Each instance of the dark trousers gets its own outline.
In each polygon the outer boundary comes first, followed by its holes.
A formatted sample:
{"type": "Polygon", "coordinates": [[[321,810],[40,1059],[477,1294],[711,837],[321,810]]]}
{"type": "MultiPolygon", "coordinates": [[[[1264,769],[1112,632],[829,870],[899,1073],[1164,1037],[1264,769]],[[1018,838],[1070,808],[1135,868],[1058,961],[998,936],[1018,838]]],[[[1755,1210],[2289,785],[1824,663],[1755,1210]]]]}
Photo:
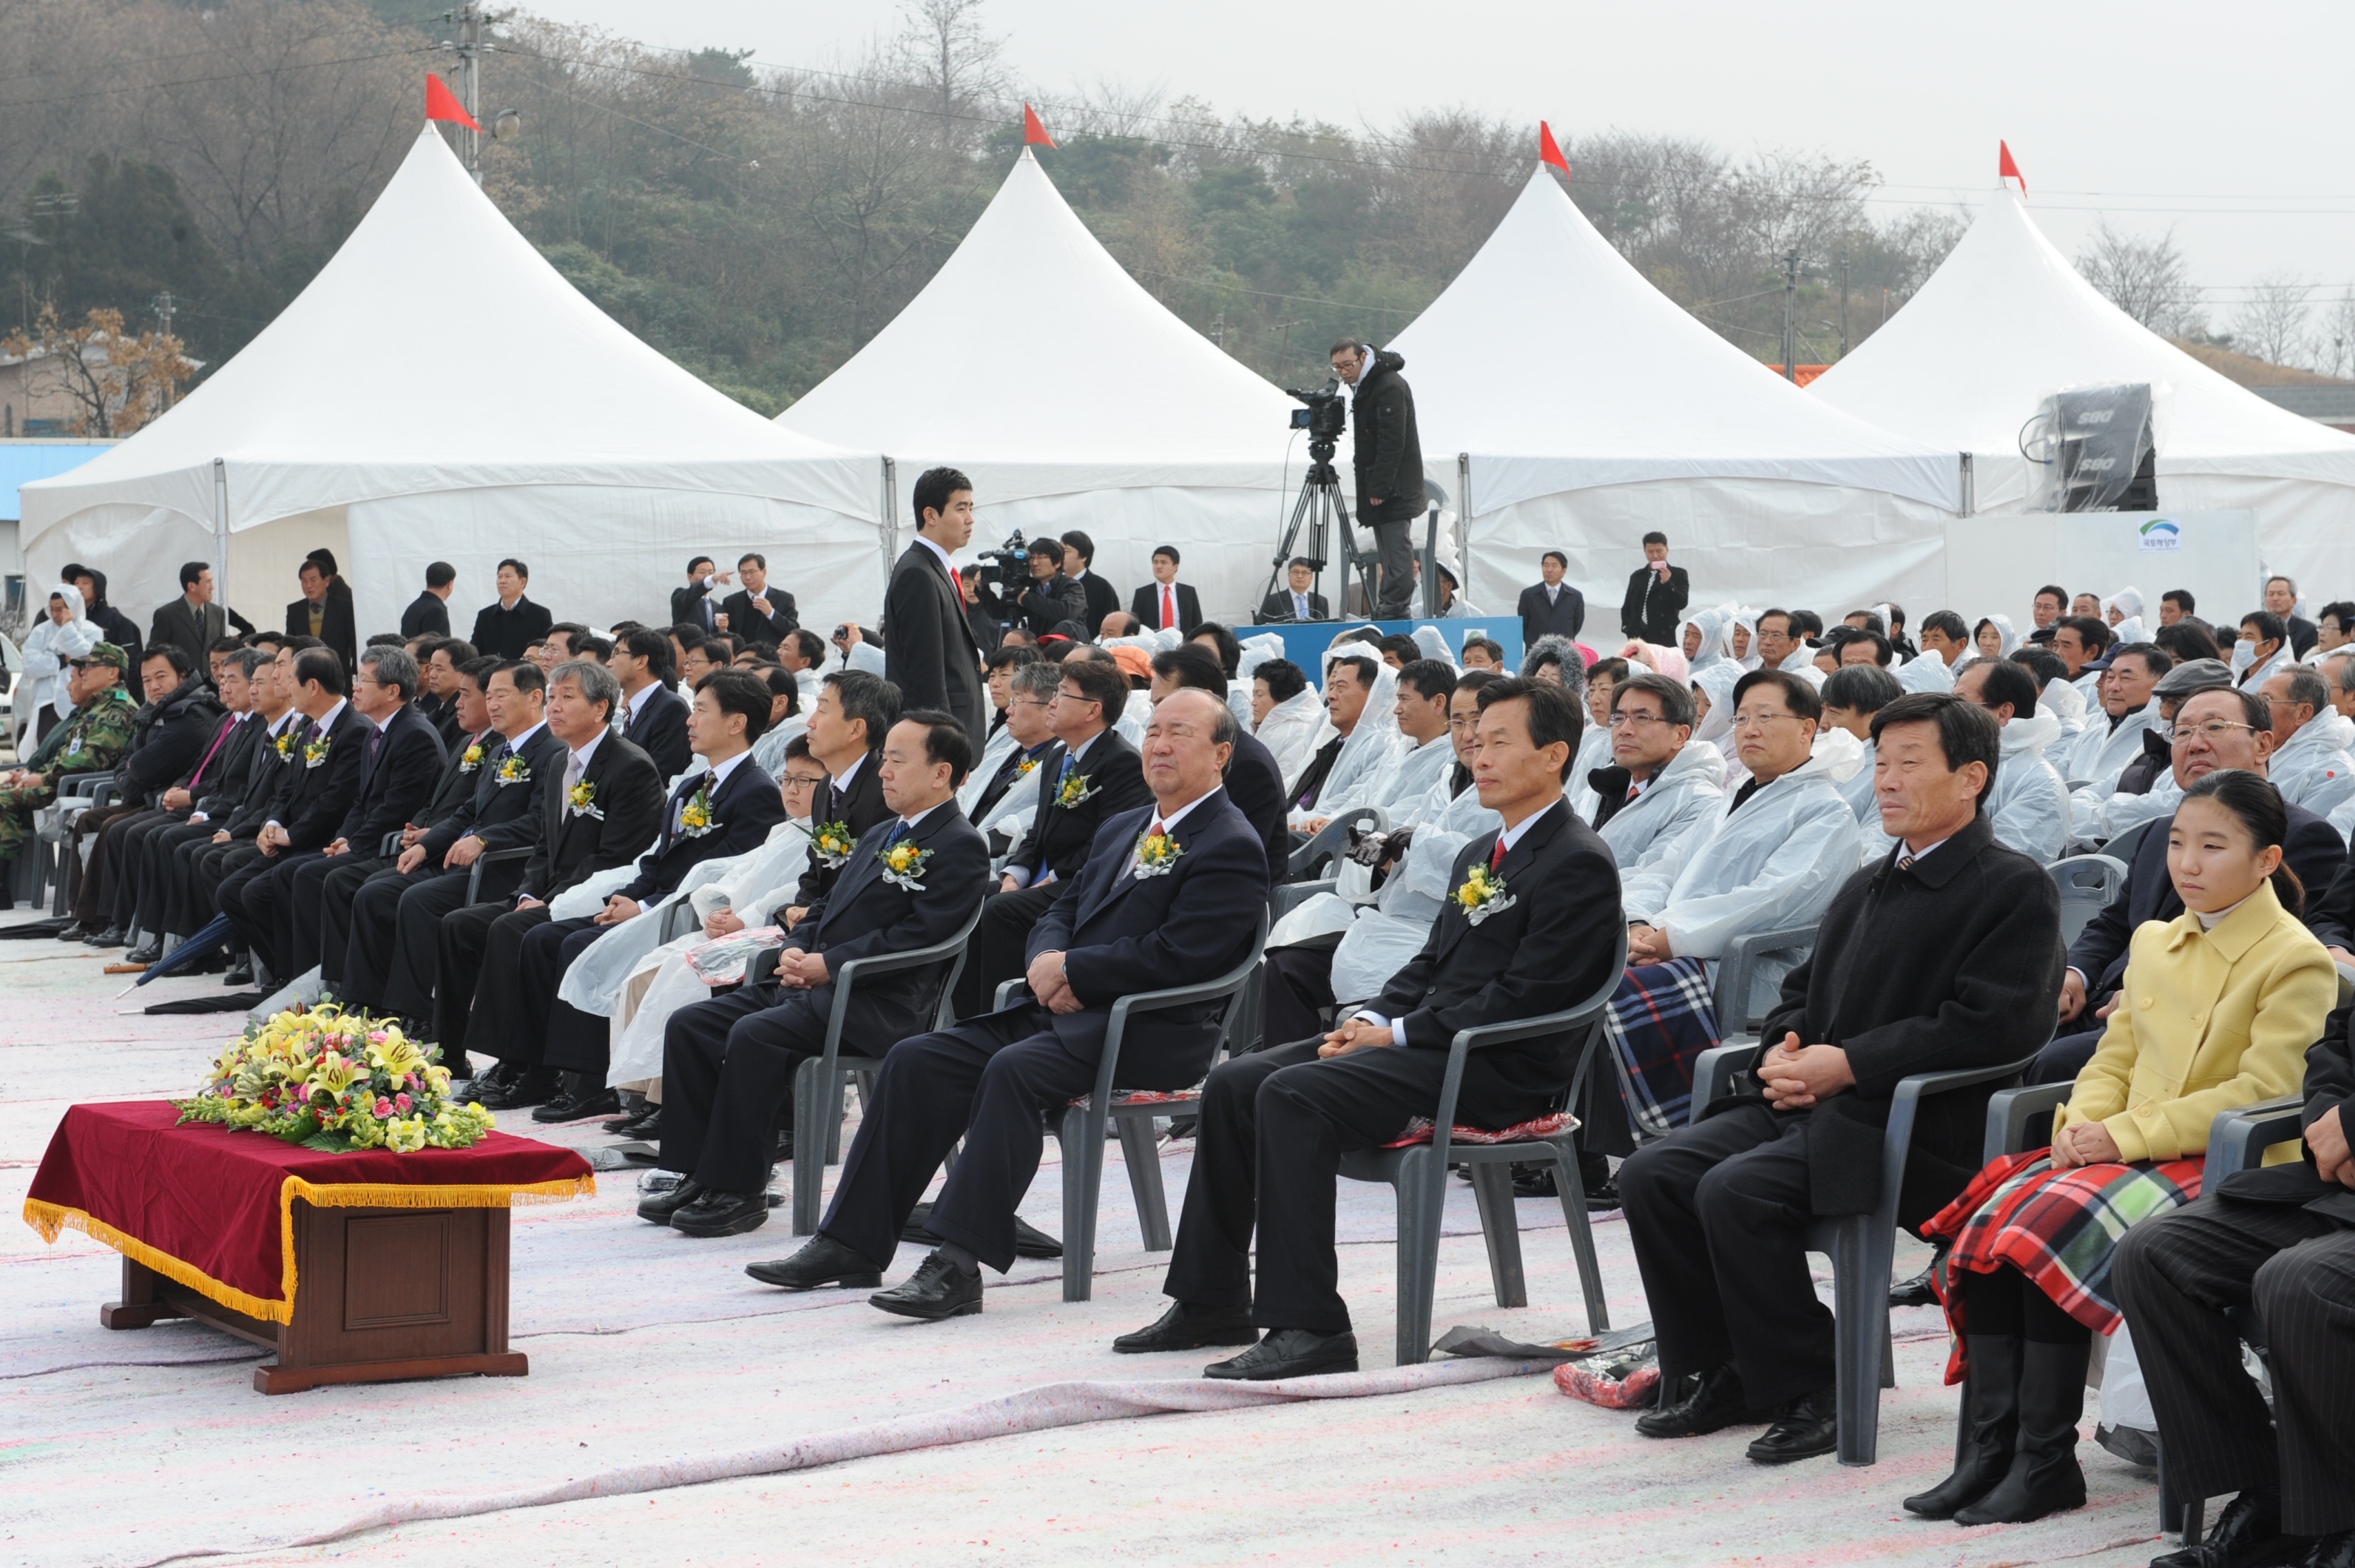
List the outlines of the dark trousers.
{"type": "MultiPolygon", "coordinates": [[[[367,884],[355,905],[355,934],[346,950],[346,987],[357,985],[364,962],[378,963],[376,984],[385,1009],[420,1019],[439,1018],[443,997],[453,998],[459,1018],[471,1008],[480,973],[479,965],[445,973],[445,922],[460,911],[470,908],[485,912],[483,921],[506,911],[506,901],[492,900],[471,905],[465,900],[469,879],[465,871],[428,874],[421,869],[407,878],[367,884]],[[375,922],[365,939],[361,934],[363,918],[375,922]]],[[[454,1049],[451,1037],[436,1035],[454,1049]]]]}
{"type": "Polygon", "coordinates": [[[2087,1031],[2059,1035],[2043,1047],[2025,1074],[2025,1082],[2031,1084],[2073,1083],[2094,1054],[2106,1030],[2105,1026],[2087,1031]]]}
{"type": "Polygon", "coordinates": [[[821,1052],[834,987],[787,990],[764,981],[677,1010],[666,1022],[660,1166],[724,1193],[752,1193],[764,1188],[775,1148],[777,1117],[790,1097],[800,1061],[821,1052]]]}
{"type": "MultiPolygon", "coordinates": [[[[880,1265],[893,1258],[901,1229],[959,1136],[965,1147],[931,1211],[927,1229],[1002,1273],[1014,1262],[1015,1211],[1035,1175],[1044,1142],[1043,1115],[1092,1090],[1097,1063],[1065,1048],[1043,1008],[1026,1005],[962,1022],[949,1030],[913,1036],[889,1051],[821,1231],[880,1265]]],[[[1124,1087],[1173,1089],[1186,1082],[1129,1082],[1123,1073],[1124,1087]]]]}
{"type": "Polygon", "coordinates": [[[400,920],[406,894],[445,876],[439,869],[422,865],[408,874],[389,867],[374,872],[354,889],[339,917],[342,929],[323,931],[323,970],[330,960],[337,965],[338,995],[373,1009],[421,1019],[432,1017],[436,940],[441,918],[460,905],[465,879],[459,875],[452,898],[429,914],[421,904],[414,931],[400,920]],[[396,997],[392,976],[401,970],[402,942],[411,943],[413,965],[421,976],[396,997]],[[340,957],[332,956],[340,944],[340,957]]]}
{"type": "Polygon", "coordinates": [[[187,872],[188,859],[220,829],[215,823],[182,823],[152,830],[143,841],[136,919],[142,929],[155,934],[168,931],[179,935],[191,934],[192,928],[172,923],[176,901],[187,872]]]}
{"type": "Polygon", "coordinates": [[[1804,1238],[1812,1216],[1803,1115],[1781,1115],[1756,1102],[1741,1104],[1637,1150],[1618,1171],[1619,1191],[1658,1339],[1662,1375],[1672,1378],[1734,1362],[1753,1407],[1769,1407],[1834,1385],[1836,1374],[1833,1315],[1815,1296],[1804,1238]]]}
{"type": "Polygon", "coordinates": [[[287,896],[278,903],[276,935],[291,979],[317,966],[325,981],[330,932],[337,939],[333,944],[336,975],[340,976],[349,900],[370,875],[390,864],[369,855],[348,851],[341,856],[323,856],[300,863],[285,875],[287,896]],[[335,909],[331,918],[327,912],[331,891],[335,909]]]}
{"type": "Polygon", "coordinates": [[[128,826],[133,820],[157,815],[142,801],[121,802],[84,812],[73,824],[66,862],[69,913],[77,921],[102,923],[112,903],[115,859],[108,851],[120,848],[121,839],[109,843],[111,829],[128,826]]]}
{"type": "MultiPolygon", "coordinates": [[[[1415,580],[1412,528],[1422,518],[1403,517],[1394,522],[1387,520],[1370,524],[1380,564],[1379,600],[1374,618],[1383,620],[1405,619],[1411,616],[1415,580]]],[[[1391,508],[1387,504],[1377,512],[1386,512],[1391,508]]],[[[1359,522],[1368,521],[1361,512],[1359,522]]]]}
{"type": "Polygon", "coordinates": [[[309,939],[315,946],[314,960],[324,979],[343,999],[349,1000],[342,987],[349,942],[352,909],[360,889],[378,874],[392,874],[390,861],[346,855],[323,863],[315,887],[305,895],[315,908],[315,933],[309,939]]]}
{"type": "Polygon", "coordinates": [[[558,988],[572,963],[613,927],[597,925],[591,916],[545,923],[527,933],[522,944],[516,990],[517,1028],[541,1040],[541,1061],[549,1066],[589,1075],[594,1087],[602,1088],[610,1061],[611,1023],[607,1018],[584,1012],[557,997],[558,988]]]}
{"type": "Polygon", "coordinates": [[[526,1034],[518,1026],[515,999],[523,938],[552,919],[546,904],[510,910],[496,902],[461,907],[443,918],[439,925],[434,976],[434,1011],[438,1040],[449,1056],[472,1049],[525,1069],[539,1065],[545,1032],[526,1034]]]}
{"type": "Polygon", "coordinates": [[[2217,1194],[2128,1229],[2114,1257],[2112,1279],[2133,1336],[2158,1422],[2166,1472],[2172,1489],[2189,1499],[2202,1499],[2272,1484],[2280,1486],[2284,1531],[2316,1536],[2355,1529],[2355,1230],[2300,1207],[2239,1201],[2217,1194]],[[2239,1334],[2227,1314],[2254,1306],[2264,1324],[2275,1397],[2272,1415],[2243,1365],[2239,1334]]]}
{"type": "Polygon", "coordinates": [[[960,1021],[994,1011],[996,987],[1005,981],[1021,976],[1028,967],[1027,945],[1031,931],[1047,908],[1063,890],[1060,882],[1007,892],[993,891],[986,896],[978,923],[969,942],[967,961],[959,979],[954,1011],[960,1021]]]}
{"type": "Polygon", "coordinates": [[[1212,1070],[1204,1086],[1194,1162],[1164,1294],[1197,1306],[1252,1307],[1252,1322],[1263,1328],[1295,1328],[1327,1335],[1350,1329],[1349,1315],[1338,1291],[1334,1222],[1341,1154],[1376,1147],[1400,1136],[1412,1117],[1435,1111],[1444,1075],[1445,1051],[1373,1047],[1326,1061],[1317,1056],[1320,1039],[1311,1038],[1230,1060],[1212,1070]],[[1258,1249],[1256,1293],[1249,1258],[1256,1226],[1258,1249]]]}
{"type": "Polygon", "coordinates": [[[306,866],[325,859],[320,850],[294,851],[282,848],[258,867],[250,867],[224,881],[221,903],[252,952],[282,984],[296,978],[304,971],[293,967],[293,936],[297,877],[306,866]],[[229,889],[235,882],[234,902],[229,889]]]}
{"type": "MultiPolygon", "coordinates": [[[[183,815],[158,811],[126,820],[109,833],[107,914],[111,923],[127,930],[140,923],[141,897],[149,866],[148,841],[161,831],[185,826],[183,815]]],[[[152,927],[142,927],[144,936],[152,941],[159,933],[152,927]]]]}
{"type": "Polygon", "coordinates": [[[264,859],[250,837],[216,844],[206,838],[184,846],[177,855],[165,929],[179,935],[193,935],[222,912],[217,892],[226,875],[250,862],[264,859]]]}
{"type": "Polygon", "coordinates": [[[1336,1001],[1330,977],[1337,937],[1317,943],[1269,948],[1264,955],[1261,1039],[1271,1042],[1296,1040],[1326,1032],[1336,1001]]]}
{"type": "MultiPolygon", "coordinates": [[[[298,856],[283,848],[275,855],[264,855],[257,847],[236,847],[218,858],[219,870],[211,891],[216,911],[229,917],[238,943],[282,982],[292,978],[273,961],[274,884],[277,874],[298,856]]],[[[207,857],[205,864],[211,864],[214,857],[207,857]]]]}

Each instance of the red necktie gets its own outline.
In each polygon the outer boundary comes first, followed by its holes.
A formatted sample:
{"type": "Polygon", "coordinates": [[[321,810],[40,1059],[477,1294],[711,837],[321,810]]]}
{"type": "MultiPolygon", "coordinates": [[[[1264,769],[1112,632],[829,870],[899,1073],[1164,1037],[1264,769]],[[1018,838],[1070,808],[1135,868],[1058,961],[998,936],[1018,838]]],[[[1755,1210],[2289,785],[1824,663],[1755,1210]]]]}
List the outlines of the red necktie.
{"type": "Polygon", "coordinates": [[[1494,846],[1489,868],[1493,872],[1500,870],[1502,862],[1507,853],[1507,845],[1501,834],[1494,846]]]}
{"type": "Polygon", "coordinates": [[[1174,602],[1174,588],[1165,583],[1162,594],[1162,629],[1174,629],[1177,625],[1177,617],[1174,602]]]}

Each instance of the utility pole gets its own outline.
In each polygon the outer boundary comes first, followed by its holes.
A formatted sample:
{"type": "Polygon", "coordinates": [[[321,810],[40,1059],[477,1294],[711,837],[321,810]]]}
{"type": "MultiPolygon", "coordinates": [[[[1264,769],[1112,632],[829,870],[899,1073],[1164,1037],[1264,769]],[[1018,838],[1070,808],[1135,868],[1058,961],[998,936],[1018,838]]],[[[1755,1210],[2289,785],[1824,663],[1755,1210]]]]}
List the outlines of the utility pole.
{"type": "MultiPolygon", "coordinates": [[[[468,115],[479,125],[482,122],[479,68],[481,56],[489,47],[483,42],[483,26],[489,19],[476,0],[465,0],[453,11],[445,12],[444,22],[456,27],[456,39],[442,46],[455,52],[459,64],[457,85],[459,98],[468,115]]],[[[480,133],[461,126],[456,131],[462,164],[478,186],[481,182],[480,155],[480,133]]]]}
{"type": "MultiPolygon", "coordinates": [[[[174,319],[179,305],[183,303],[167,290],[151,298],[150,305],[160,323],[163,335],[168,336],[172,335],[174,319]]],[[[168,412],[174,402],[174,382],[168,375],[164,378],[163,395],[164,409],[168,412]]]]}
{"type": "Polygon", "coordinates": [[[1840,279],[1839,330],[1838,357],[1843,359],[1849,347],[1849,304],[1850,258],[1843,252],[1837,260],[1840,279]]]}
{"type": "Polygon", "coordinates": [[[1793,314],[1798,270],[1798,254],[1795,248],[1784,257],[1786,280],[1782,334],[1782,362],[1786,379],[1796,384],[1795,343],[1793,314]]]}

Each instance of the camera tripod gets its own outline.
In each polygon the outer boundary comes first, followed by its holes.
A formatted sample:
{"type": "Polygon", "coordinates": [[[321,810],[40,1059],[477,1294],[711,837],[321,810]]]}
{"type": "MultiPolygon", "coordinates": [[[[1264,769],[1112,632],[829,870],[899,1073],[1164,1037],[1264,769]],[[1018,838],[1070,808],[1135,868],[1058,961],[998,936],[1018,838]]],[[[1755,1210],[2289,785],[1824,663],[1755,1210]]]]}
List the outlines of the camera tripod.
{"type": "Polygon", "coordinates": [[[1331,461],[1337,448],[1331,442],[1311,441],[1311,462],[1288,524],[1280,539],[1262,603],[1281,586],[1305,522],[1310,533],[1304,558],[1309,561],[1320,590],[1336,518],[1339,525],[1338,593],[1330,603],[1335,612],[1346,618],[1351,570],[1354,563],[1360,578],[1370,584],[1372,558],[1354,549],[1349,511],[1341,493],[1337,472],[1331,461]]]}

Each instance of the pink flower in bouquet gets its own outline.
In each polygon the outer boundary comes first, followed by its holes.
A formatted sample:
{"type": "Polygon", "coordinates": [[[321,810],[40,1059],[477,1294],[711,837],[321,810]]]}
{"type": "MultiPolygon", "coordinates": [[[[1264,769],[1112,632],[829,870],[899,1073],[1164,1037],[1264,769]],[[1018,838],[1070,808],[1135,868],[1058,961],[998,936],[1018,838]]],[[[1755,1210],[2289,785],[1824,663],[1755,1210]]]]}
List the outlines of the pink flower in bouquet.
{"type": "Polygon", "coordinates": [[[393,1106],[390,1101],[379,1099],[374,1106],[374,1114],[379,1119],[389,1119],[393,1114],[393,1106]]]}
{"type": "Polygon", "coordinates": [[[411,1097],[405,1092],[395,1096],[394,1103],[400,1111],[405,1113],[410,1109],[412,1104],[411,1097]]]}

